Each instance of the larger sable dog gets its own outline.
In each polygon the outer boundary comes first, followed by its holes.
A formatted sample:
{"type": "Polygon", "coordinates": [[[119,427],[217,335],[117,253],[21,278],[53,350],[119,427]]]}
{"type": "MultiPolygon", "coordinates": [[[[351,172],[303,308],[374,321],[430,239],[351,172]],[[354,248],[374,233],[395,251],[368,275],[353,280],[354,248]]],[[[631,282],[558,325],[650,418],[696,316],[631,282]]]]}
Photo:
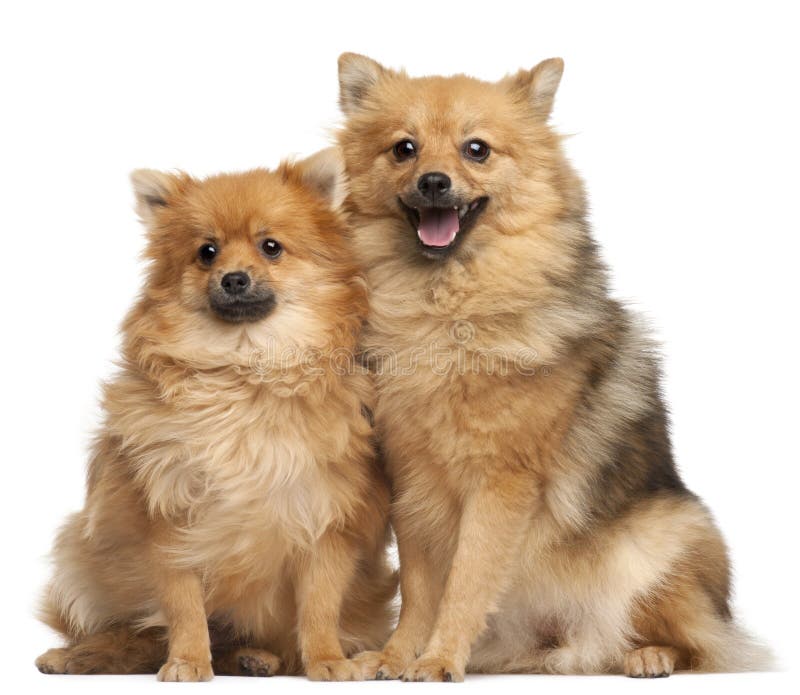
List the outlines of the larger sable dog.
{"type": "Polygon", "coordinates": [[[162,681],[208,680],[213,673],[252,675],[302,672],[316,680],[360,678],[360,670],[345,654],[380,645],[388,637],[395,580],[383,557],[388,529],[389,489],[375,461],[368,408],[373,388],[366,372],[344,368],[336,357],[353,350],[367,306],[363,283],[353,264],[341,216],[336,210],[340,162],[328,151],[300,164],[206,179],[144,171],[133,175],[139,210],[147,226],[149,270],[142,296],[125,321],[121,371],[105,389],[105,422],[95,444],[88,475],[86,508],[69,519],[54,544],[55,573],[42,606],[42,619],[63,634],[68,644],[40,655],[36,665],[45,673],[157,673],[162,681]]]}
{"type": "Polygon", "coordinates": [[[758,667],[762,654],[733,623],[729,606],[729,566],[725,545],[706,507],[682,483],[672,459],[654,346],[635,317],[609,296],[605,269],[587,227],[584,191],[547,122],[562,72],[562,61],[555,58],[491,84],[463,76],[413,79],[357,54],[340,57],[341,104],[347,121],[339,136],[352,189],[348,204],[356,230],[356,246],[367,271],[372,311],[363,346],[378,375],[379,396],[374,415],[394,488],[392,518],[399,547],[403,604],[399,626],[382,652],[360,657],[370,676],[411,680],[461,680],[466,670],[486,672],[623,672],[633,676],[663,676],[676,669],[735,670],[758,667]]]}

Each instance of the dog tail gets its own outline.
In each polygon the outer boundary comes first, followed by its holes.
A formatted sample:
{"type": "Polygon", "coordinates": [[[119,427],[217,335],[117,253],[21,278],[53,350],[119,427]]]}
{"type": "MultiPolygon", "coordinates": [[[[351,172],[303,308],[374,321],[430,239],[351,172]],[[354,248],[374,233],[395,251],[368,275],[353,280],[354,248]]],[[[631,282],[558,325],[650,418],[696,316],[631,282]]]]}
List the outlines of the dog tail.
{"type": "Polygon", "coordinates": [[[357,581],[352,586],[342,610],[341,639],[346,652],[350,655],[363,651],[380,649],[388,639],[396,620],[398,609],[396,602],[399,573],[390,569],[387,563],[382,560],[367,567],[362,567],[357,581]]]}
{"type": "Polygon", "coordinates": [[[745,630],[735,620],[730,620],[714,635],[707,636],[691,665],[693,671],[726,673],[755,671],[760,672],[774,670],[776,665],[774,654],[770,648],[745,630]]]}

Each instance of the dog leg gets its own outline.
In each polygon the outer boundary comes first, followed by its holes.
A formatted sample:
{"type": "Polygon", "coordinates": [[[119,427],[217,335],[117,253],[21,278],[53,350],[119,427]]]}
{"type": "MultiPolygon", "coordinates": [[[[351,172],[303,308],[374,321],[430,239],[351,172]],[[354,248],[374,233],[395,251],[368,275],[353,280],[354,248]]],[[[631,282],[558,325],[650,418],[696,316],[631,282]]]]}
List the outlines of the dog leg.
{"type": "Polygon", "coordinates": [[[339,637],[339,620],[344,593],[355,572],[354,551],[340,534],[328,532],[318,542],[300,567],[297,585],[298,614],[298,629],[302,659],[308,679],[325,681],[362,680],[361,668],[354,662],[345,657],[339,637]]]}
{"type": "Polygon", "coordinates": [[[187,571],[168,570],[161,576],[159,596],[161,607],[167,620],[169,645],[167,660],[157,674],[158,681],[207,681],[212,679],[213,673],[211,662],[210,641],[202,587],[200,579],[195,573],[187,571]]]}
{"type": "Polygon", "coordinates": [[[67,647],[48,650],[36,660],[36,666],[43,673],[54,674],[125,674],[156,673],[166,654],[166,642],[161,631],[157,629],[139,632],[124,628],[120,628],[81,637],[67,647]]]}
{"type": "Polygon", "coordinates": [[[467,501],[463,511],[459,531],[459,539],[432,635],[423,655],[404,670],[403,681],[462,681],[472,644],[485,626],[485,617],[493,608],[503,589],[510,566],[520,546],[524,530],[536,507],[535,484],[525,476],[515,473],[513,478],[508,474],[501,480],[486,479],[467,501]]]}
{"type": "Polygon", "coordinates": [[[363,652],[353,659],[363,666],[364,677],[385,680],[399,678],[407,666],[421,653],[429,639],[445,579],[436,570],[437,565],[414,539],[405,537],[401,522],[395,522],[399,557],[401,568],[400,578],[402,602],[398,625],[382,651],[363,652]]]}

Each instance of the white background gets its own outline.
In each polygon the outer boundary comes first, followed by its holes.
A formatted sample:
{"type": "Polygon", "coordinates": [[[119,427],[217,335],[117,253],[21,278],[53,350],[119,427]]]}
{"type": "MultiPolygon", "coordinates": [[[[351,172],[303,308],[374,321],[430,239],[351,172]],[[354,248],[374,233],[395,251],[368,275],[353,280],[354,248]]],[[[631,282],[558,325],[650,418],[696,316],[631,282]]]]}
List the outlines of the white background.
{"type": "MultiPolygon", "coordinates": [[[[614,272],[616,292],[647,312],[664,343],[667,398],[672,407],[675,451],[685,479],[711,506],[730,544],[736,571],[736,605],[744,623],[772,644],[786,673],[674,678],[648,684],[619,678],[481,677],[447,688],[602,692],[658,689],[736,692],[789,690],[798,658],[797,558],[798,450],[797,442],[798,186],[798,23],[790,3],[665,3],[469,2],[333,3],[139,2],[3,3],[0,20],[0,199],[2,399],[2,601],[2,691],[160,688],[151,677],[47,677],[34,670],[33,659],[57,640],[31,617],[35,598],[48,573],[44,557],[63,515],[81,506],[86,447],[97,416],[98,381],[112,373],[120,321],[138,289],[142,236],[134,217],[127,176],[133,167],[182,168],[196,175],[277,163],[284,154],[308,154],[328,143],[330,126],[338,120],[336,58],[344,50],[362,52],[414,74],[465,72],[490,80],[554,54],[565,57],[566,68],[553,119],[560,131],[574,134],[566,147],[588,182],[595,233],[614,272]]],[[[401,684],[317,685],[298,679],[255,680],[219,678],[206,688],[334,691],[427,687],[401,684]]]]}

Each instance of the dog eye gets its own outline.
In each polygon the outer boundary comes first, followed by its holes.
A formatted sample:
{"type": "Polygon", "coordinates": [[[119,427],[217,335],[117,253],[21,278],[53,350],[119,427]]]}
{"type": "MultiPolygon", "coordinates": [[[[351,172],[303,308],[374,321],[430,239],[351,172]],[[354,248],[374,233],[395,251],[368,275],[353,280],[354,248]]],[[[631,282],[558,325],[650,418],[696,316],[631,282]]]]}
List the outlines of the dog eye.
{"type": "Polygon", "coordinates": [[[476,139],[468,141],[464,146],[463,151],[465,157],[474,161],[481,162],[485,160],[489,156],[490,150],[488,144],[481,140],[476,139]]]}
{"type": "Polygon", "coordinates": [[[405,139],[396,143],[393,147],[393,152],[395,157],[399,162],[407,160],[416,155],[416,146],[411,140],[405,139]]]}
{"type": "Polygon", "coordinates": [[[264,254],[269,258],[273,259],[279,257],[282,252],[282,247],[280,243],[273,239],[265,239],[262,243],[261,247],[264,254]]]}
{"type": "Polygon", "coordinates": [[[218,252],[217,247],[212,243],[204,243],[198,250],[198,256],[202,263],[209,265],[213,262],[218,252]]]}

